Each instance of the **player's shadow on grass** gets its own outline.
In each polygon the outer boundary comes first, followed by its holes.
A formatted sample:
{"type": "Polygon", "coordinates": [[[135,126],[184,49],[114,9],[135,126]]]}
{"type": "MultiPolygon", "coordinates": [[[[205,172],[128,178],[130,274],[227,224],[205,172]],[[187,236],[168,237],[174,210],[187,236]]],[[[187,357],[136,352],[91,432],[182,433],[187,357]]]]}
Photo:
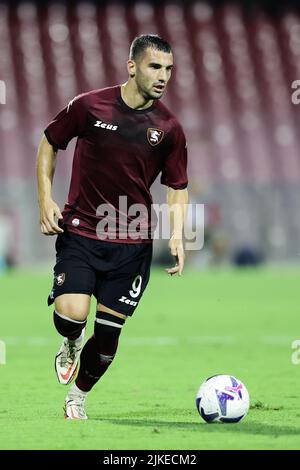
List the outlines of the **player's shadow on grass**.
{"type": "Polygon", "coordinates": [[[300,435],[300,427],[296,428],[287,426],[275,425],[269,425],[256,422],[244,422],[233,424],[218,424],[220,423],[209,424],[202,422],[196,423],[174,422],[144,419],[140,419],[120,418],[122,419],[98,417],[94,419],[108,422],[112,424],[129,426],[146,427],[152,427],[154,432],[159,430],[159,428],[169,428],[181,430],[182,429],[197,432],[211,432],[211,433],[223,431],[236,432],[240,433],[278,437],[284,435],[300,435]]]}

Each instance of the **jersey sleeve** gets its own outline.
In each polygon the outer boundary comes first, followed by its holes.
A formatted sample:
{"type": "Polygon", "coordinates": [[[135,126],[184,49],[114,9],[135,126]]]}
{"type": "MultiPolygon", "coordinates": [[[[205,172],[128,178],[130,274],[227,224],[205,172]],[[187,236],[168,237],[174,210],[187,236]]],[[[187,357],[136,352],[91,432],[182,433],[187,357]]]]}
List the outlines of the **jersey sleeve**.
{"type": "Polygon", "coordinates": [[[84,95],[79,95],[70,101],[66,107],[51,121],[44,131],[48,141],[53,147],[64,150],[66,149],[69,142],[75,137],[79,137],[83,134],[85,127],[88,106],[84,95]]]}
{"type": "Polygon", "coordinates": [[[175,128],[175,135],[171,152],[168,155],[165,160],[161,176],[161,183],[176,190],[179,189],[184,189],[188,186],[187,165],[187,148],[185,136],[181,127],[177,122],[177,126],[175,128]]]}

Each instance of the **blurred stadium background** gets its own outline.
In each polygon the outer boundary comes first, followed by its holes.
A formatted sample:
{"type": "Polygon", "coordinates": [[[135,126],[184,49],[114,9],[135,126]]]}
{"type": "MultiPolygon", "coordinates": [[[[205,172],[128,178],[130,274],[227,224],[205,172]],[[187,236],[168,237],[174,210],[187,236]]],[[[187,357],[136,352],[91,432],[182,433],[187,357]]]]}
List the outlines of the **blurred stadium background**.
{"type": "MultiPolygon", "coordinates": [[[[300,108],[292,102],[292,82],[300,78],[300,17],[297,2],[245,1],[237,2],[189,1],[81,2],[44,2],[39,5],[33,2],[0,2],[0,78],[6,85],[6,104],[0,104],[0,255],[2,264],[31,265],[53,261],[53,239],[42,237],[39,231],[35,176],[35,162],[37,147],[44,128],[54,115],[76,95],[82,92],[124,82],[127,78],[126,66],[129,44],[136,35],[147,32],[157,33],[169,40],[174,50],[176,68],[164,101],[182,122],[188,141],[191,202],[201,202],[206,204],[206,245],[209,255],[190,256],[190,262],[199,266],[208,260],[217,263],[232,261],[248,264],[264,261],[271,263],[298,262],[300,231],[300,159],[299,155],[300,133],[300,108]]],[[[67,195],[74,142],[65,153],[60,151],[54,185],[54,197],[62,207],[67,195]]],[[[164,201],[164,189],[156,182],[153,188],[155,201],[164,201]]]]}

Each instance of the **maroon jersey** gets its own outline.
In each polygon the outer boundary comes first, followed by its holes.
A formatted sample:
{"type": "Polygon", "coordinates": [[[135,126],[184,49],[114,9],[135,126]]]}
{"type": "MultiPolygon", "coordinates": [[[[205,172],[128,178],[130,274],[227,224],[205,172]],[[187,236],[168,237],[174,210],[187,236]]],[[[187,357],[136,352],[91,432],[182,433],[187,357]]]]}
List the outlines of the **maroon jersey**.
{"type": "Polygon", "coordinates": [[[154,100],[152,106],[144,110],[136,110],[126,105],[121,96],[121,86],[107,88],[91,91],[75,97],[54,119],[45,130],[45,135],[52,146],[59,149],[65,149],[72,138],[77,136],[69,194],[63,213],[63,223],[69,231],[92,238],[99,238],[117,242],[132,243],[150,242],[153,229],[151,222],[151,209],[152,199],[149,188],[161,172],[161,183],[175,189],[184,189],[187,185],[187,155],[185,138],[182,128],[176,119],[160,101],[154,100]],[[139,222],[140,236],[134,237],[129,234],[135,220],[139,222]],[[101,223],[106,221],[110,222],[106,225],[101,223]],[[130,207],[134,204],[143,205],[130,207]],[[137,206],[139,211],[135,212],[137,206]]]}

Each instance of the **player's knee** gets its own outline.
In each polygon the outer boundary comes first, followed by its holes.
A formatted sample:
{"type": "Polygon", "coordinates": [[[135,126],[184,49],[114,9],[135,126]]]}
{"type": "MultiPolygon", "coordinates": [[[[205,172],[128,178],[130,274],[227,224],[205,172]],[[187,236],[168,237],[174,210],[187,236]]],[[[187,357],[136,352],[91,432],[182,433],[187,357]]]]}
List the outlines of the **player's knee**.
{"type": "Polygon", "coordinates": [[[53,311],[53,320],[57,331],[63,336],[74,340],[78,338],[81,334],[82,330],[86,327],[86,320],[82,321],[73,320],[65,316],[57,311],[53,311]]]}
{"type": "Polygon", "coordinates": [[[77,294],[74,298],[74,294],[66,294],[60,296],[55,299],[55,307],[56,311],[60,312],[64,316],[76,321],[82,321],[86,320],[89,312],[90,302],[90,298],[87,296],[82,297],[77,294]]]}

